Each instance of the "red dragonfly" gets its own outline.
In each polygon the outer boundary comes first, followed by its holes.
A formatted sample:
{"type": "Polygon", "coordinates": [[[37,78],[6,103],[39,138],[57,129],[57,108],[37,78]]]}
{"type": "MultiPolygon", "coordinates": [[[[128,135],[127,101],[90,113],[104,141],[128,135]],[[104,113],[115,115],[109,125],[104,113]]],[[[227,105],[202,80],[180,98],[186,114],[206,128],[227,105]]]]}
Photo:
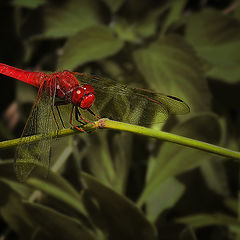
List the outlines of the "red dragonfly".
{"type": "Polygon", "coordinates": [[[19,80],[39,88],[37,97],[24,129],[21,137],[29,136],[37,134],[42,134],[42,140],[36,143],[32,143],[24,142],[17,147],[14,165],[17,177],[21,181],[25,181],[35,166],[39,164],[48,168],[50,167],[51,134],[54,128],[54,121],[59,130],[58,118],[64,128],[65,124],[61,116],[59,106],[68,104],[72,105],[69,119],[69,123],[75,128],[82,131],[81,127],[76,125],[88,123],[100,118],[99,116],[141,125],[148,125],[154,122],[164,122],[170,114],[184,114],[189,112],[189,108],[187,104],[178,98],[142,89],[128,87],[111,80],[88,74],[67,71],[52,73],[36,72],[26,71],[0,63],[0,73],[19,80]]]}

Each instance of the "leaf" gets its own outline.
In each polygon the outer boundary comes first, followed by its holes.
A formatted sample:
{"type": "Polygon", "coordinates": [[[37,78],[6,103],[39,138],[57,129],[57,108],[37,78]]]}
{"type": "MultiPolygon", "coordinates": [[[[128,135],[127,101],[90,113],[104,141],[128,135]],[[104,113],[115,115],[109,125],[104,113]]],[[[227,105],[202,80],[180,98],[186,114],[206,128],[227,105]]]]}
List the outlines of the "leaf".
{"type": "Polygon", "coordinates": [[[114,144],[114,149],[113,147],[114,153],[114,157],[115,169],[116,173],[114,185],[114,190],[122,194],[126,192],[126,187],[130,169],[131,165],[131,161],[130,160],[132,156],[133,146],[133,140],[134,136],[130,133],[122,132],[121,134],[117,134],[115,135],[113,140],[114,144]]]}
{"type": "Polygon", "coordinates": [[[38,7],[46,3],[46,0],[14,0],[11,4],[17,7],[24,7],[33,9],[38,7]]]}
{"type": "Polygon", "coordinates": [[[118,11],[121,6],[123,5],[126,0],[103,0],[105,3],[110,9],[113,13],[118,11]]]}
{"type": "Polygon", "coordinates": [[[44,32],[42,36],[46,38],[59,38],[71,36],[88,27],[99,24],[100,20],[98,6],[97,2],[93,0],[69,0],[64,3],[60,3],[57,5],[51,5],[45,8],[44,18],[45,22],[45,28],[44,32]]]}
{"type": "Polygon", "coordinates": [[[48,182],[33,178],[30,178],[27,182],[29,185],[41,190],[50,196],[51,196],[64,203],[74,209],[81,214],[87,217],[88,214],[87,213],[84,206],[81,201],[79,196],[74,195],[69,193],[65,191],[61,188],[49,183],[48,182]]]}
{"type": "Polygon", "coordinates": [[[226,167],[224,166],[222,162],[210,161],[203,163],[200,168],[202,175],[208,188],[210,189],[221,196],[226,197],[230,195],[230,187],[228,184],[228,180],[226,171],[226,167]]]}
{"type": "Polygon", "coordinates": [[[31,189],[27,186],[18,182],[14,171],[13,170],[13,161],[0,161],[0,182],[7,186],[16,193],[24,199],[27,199],[30,195],[32,193],[32,189],[31,189]]]}
{"type": "Polygon", "coordinates": [[[191,111],[205,111],[209,109],[210,105],[210,96],[206,80],[204,78],[201,61],[196,55],[194,51],[183,38],[171,35],[162,38],[151,44],[148,48],[137,50],[134,54],[134,59],[139,70],[143,75],[152,89],[157,92],[161,92],[178,97],[185,101],[190,107],[191,111]]]}
{"type": "Polygon", "coordinates": [[[239,230],[240,225],[240,221],[237,220],[237,219],[224,214],[218,213],[210,215],[211,214],[198,214],[190,216],[188,216],[180,218],[177,219],[177,222],[181,223],[186,224],[194,228],[198,228],[203,227],[215,225],[224,225],[230,227],[238,227],[239,230]]]}
{"type": "Polygon", "coordinates": [[[34,203],[24,202],[25,207],[32,219],[41,229],[41,231],[47,232],[48,235],[52,236],[52,239],[73,239],[71,240],[78,239],[91,240],[95,239],[93,232],[88,229],[80,222],[76,219],[65,215],[58,212],[51,208],[38,204],[34,203]]]}
{"type": "Polygon", "coordinates": [[[100,60],[104,58],[108,57],[118,52],[123,46],[123,42],[115,37],[113,32],[108,28],[104,26],[96,26],[84,30],[80,32],[68,40],[63,50],[64,50],[63,54],[60,60],[60,67],[66,69],[71,70],[75,68],[80,65],[84,64],[88,62],[100,60]]]}
{"type": "Polygon", "coordinates": [[[13,165],[13,160],[10,160],[6,161],[0,161],[0,174],[1,178],[5,178],[13,180],[17,180],[14,170],[13,165]]]}
{"type": "Polygon", "coordinates": [[[18,194],[11,190],[9,188],[7,185],[0,182],[0,192],[5,194],[1,194],[0,209],[0,214],[2,219],[7,223],[9,227],[21,236],[22,239],[29,239],[30,236],[34,229],[33,223],[31,221],[30,217],[24,207],[20,198],[18,194]]]}
{"type": "Polygon", "coordinates": [[[168,179],[158,186],[158,188],[149,197],[146,203],[146,211],[148,219],[152,222],[155,222],[160,214],[165,210],[173,207],[182,195],[184,193],[185,189],[184,185],[182,184],[174,178],[168,178],[168,179]]]}
{"type": "Polygon", "coordinates": [[[176,21],[182,16],[182,12],[184,8],[186,5],[187,1],[185,0],[172,0],[168,2],[169,6],[169,12],[167,16],[166,20],[165,20],[161,30],[162,33],[165,33],[167,29],[170,25],[176,21]]]}
{"type": "Polygon", "coordinates": [[[231,211],[235,214],[239,213],[238,212],[238,200],[234,198],[228,198],[230,197],[226,198],[225,197],[224,204],[230,211],[231,211]]]}
{"type": "Polygon", "coordinates": [[[106,133],[102,133],[95,135],[89,136],[90,142],[91,140],[89,147],[89,153],[87,156],[86,163],[88,167],[94,176],[105,185],[114,188],[114,184],[116,176],[112,158],[111,157],[110,151],[109,147],[107,143],[107,137],[106,133]],[[94,148],[91,147],[94,146],[94,148]]]}
{"type": "Polygon", "coordinates": [[[7,179],[1,177],[0,180],[2,182],[9,186],[12,190],[19,194],[22,198],[27,199],[30,195],[32,193],[32,189],[31,189],[27,186],[24,184],[20,183],[20,182],[7,179]]]}
{"type": "MultiPolygon", "coordinates": [[[[152,157],[149,164],[147,175],[147,182],[143,192],[140,197],[138,202],[139,206],[143,204],[161,185],[166,179],[174,177],[198,166],[203,162],[210,159],[214,156],[205,152],[187,148],[182,146],[178,146],[171,143],[164,142],[158,153],[156,157],[152,157]]],[[[190,119],[179,125],[174,129],[173,133],[179,135],[188,137],[215,144],[217,144],[220,142],[221,134],[221,128],[219,123],[215,115],[209,114],[203,114],[190,119]]]]}
{"type": "Polygon", "coordinates": [[[161,15],[167,9],[168,5],[167,3],[164,7],[158,8],[153,10],[149,12],[147,16],[143,18],[138,22],[137,21],[135,29],[138,34],[143,37],[149,37],[155,34],[159,23],[158,19],[161,15]]]}
{"type": "Polygon", "coordinates": [[[121,40],[135,43],[139,43],[140,41],[140,40],[135,30],[135,26],[124,19],[120,18],[119,17],[115,23],[114,22],[113,28],[114,32],[118,35],[119,39],[121,39],[121,40]]]}
{"type": "Polygon", "coordinates": [[[240,21],[237,20],[229,16],[221,14],[220,12],[208,9],[203,11],[199,13],[193,14],[186,18],[186,37],[189,42],[193,44],[198,54],[212,64],[212,68],[208,71],[207,76],[220,79],[229,83],[235,83],[240,80],[240,70],[239,66],[240,62],[240,21]]]}
{"type": "Polygon", "coordinates": [[[156,239],[156,230],[154,226],[149,222],[147,220],[141,211],[129,200],[123,196],[118,194],[112,190],[108,188],[103,185],[90,175],[83,173],[82,176],[85,182],[86,182],[87,188],[97,201],[102,212],[102,216],[108,225],[109,238],[117,240],[124,239],[136,239],[138,240],[145,239],[147,240],[156,239]]]}

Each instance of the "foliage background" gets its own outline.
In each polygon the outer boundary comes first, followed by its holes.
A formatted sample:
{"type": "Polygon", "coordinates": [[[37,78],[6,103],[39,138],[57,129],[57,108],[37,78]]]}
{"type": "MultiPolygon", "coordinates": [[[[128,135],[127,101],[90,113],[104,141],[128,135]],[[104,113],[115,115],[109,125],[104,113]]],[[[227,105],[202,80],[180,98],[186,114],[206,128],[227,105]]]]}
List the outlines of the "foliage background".
{"type": "MultiPolygon", "coordinates": [[[[147,88],[179,97],[190,105],[191,113],[177,118],[170,118],[166,124],[152,126],[156,128],[219,145],[239,151],[239,129],[240,31],[240,12],[239,1],[175,0],[166,1],[142,0],[60,0],[14,0],[0,2],[0,23],[1,27],[0,50],[0,61],[13,66],[36,71],[75,70],[81,72],[90,72],[108,77],[129,85],[147,88]]],[[[33,178],[23,184],[16,181],[12,166],[14,150],[1,151],[0,182],[0,232],[2,239],[183,239],[238,239],[240,223],[238,219],[238,163],[232,160],[175,145],[122,132],[99,131],[87,135],[83,134],[58,140],[54,147],[53,170],[47,179],[41,177],[43,169],[38,169],[33,178]]],[[[1,75],[1,111],[0,132],[2,141],[20,136],[37,90],[1,75]]]]}

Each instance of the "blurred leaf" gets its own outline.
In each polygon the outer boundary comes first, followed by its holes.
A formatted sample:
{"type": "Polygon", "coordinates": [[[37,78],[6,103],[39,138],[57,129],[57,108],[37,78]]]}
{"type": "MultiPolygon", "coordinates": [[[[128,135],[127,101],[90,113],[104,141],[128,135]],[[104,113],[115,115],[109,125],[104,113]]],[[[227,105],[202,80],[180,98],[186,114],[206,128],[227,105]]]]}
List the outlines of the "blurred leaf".
{"type": "Polygon", "coordinates": [[[110,76],[114,79],[120,79],[118,78],[123,77],[124,72],[122,68],[119,64],[114,61],[110,60],[103,60],[100,62],[99,63],[104,70],[105,74],[110,76]]]}
{"type": "Polygon", "coordinates": [[[34,222],[40,227],[42,231],[46,231],[48,235],[52,236],[52,239],[77,239],[77,240],[81,239],[88,240],[95,239],[93,232],[88,229],[81,223],[76,219],[65,215],[58,212],[53,209],[39,204],[24,202],[26,209],[34,222]]]}
{"type": "Polygon", "coordinates": [[[166,5],[163,7],[155,9],[148,13],[148,15],[142,19],[137,23],[135,27],[138,34],[143,37],[149,37],[155,34],[156,31],[159,23],[158,19],[161,14],[167,9],[168,5],[166,5]]]}
{"type": "Polygon", "coordinates": [[[138,37],[136,32],[135,30],[135,26],[127,21],[128,20],[118,18],[116,22],[113,25],[113,29],[118,35],[119,39],[124,40],[122,41],[127,41],[135,43],[139,43],[140,41],[139,37],[138,37]]]}
{"type": "Polygon", "coordinates": [[[161,30],[162,33],[165,33],[167,29],[170,25],[176,21],[182,16],[182,12],[185,6],[186,6],[187,0],[172,0],[167,2],[169,5],[169,12],[167,16],[166,20],[165,20],[161,30]]]}
{"type": "Polygon", "coordinates": [[[200,169],[205,181],[205,182],[209,189],[210,189],[216,193],[225,197],[229,196],[230,194],[230,189],[228,183],[228,179],[225,166],[221,163],[223,162],[217,162],[213,160],[213,161],[204,162],[201,166],[200,169]]]}
{"type": "Polygon", "coordinates": [[[1,183],[0,184],[1,198],[0,215],[9,226],[12,229],[22,237],[22,239],[30,239],[30,236],[33,230],[33,224],[31,221],[30,217],[24,207],[20,198],[19,199],[19,195],[8,188],[4,187],[5,184],[1,183]],[[5,198],[5,202],[3,205],[3,198],[5,198]]]}
{"type": "Polygon", "coordinates": [[[58,38],[71,36],[82,30],[87,28],[91,26],[99,24],[100,21],[98,5],[97,1],[91,0],[69,0],[64,3],[60,3],[57,5],[51,5],[45,8],[45,29],[42,37],[49,38],[58,38]]]}
{"type": "Polygon", "coordinates": [[[134,239],[140,240],[143,239],[149,240],[158,238],[155,227],[146,219],[141,211],[129,200],[123,196],[118,194],[112,190],[106,187],[96,180],[96,179],[85,173],[82,174],[82,175],[87,185],[89,191],[96,199],[101,209],[106,222],[108,222],[110,239],[120,240],[125,239],[133,240],[134,239]]]}
{"type": "Polygon", "coordinates": [[[69,39],[64,47],[64,51],[62,56],[60,60],[60,64],[61,68],[72,70],[78,66],[84,64],[88,62],[99,60],[110,56],[118,52],[123,46],[123,42],[115,37],[113,32],[109,28],[102,26],[96,26],[84,30],[80,32],[76,35],[69,39]]]}
{"type": "Polygon", "coordinates": [[[106,4],[110,8],[112,12],[115,12],[119,10],[119,9],[123,4],[126,0],[103,0],[106,4]]]}
{"type": "MultiPolygon", "coordinates": [[[[192,149],[166,142],[164,142],[161,147],[157,156],[151,158],[148,169],[147,178],[147,182],[143,192],[140,197],[138,204],[141,205],[147,200],[152,193],[158,189],[162,182],[169,178],[173,177],[189,170],[195,168],[204,162],[212,158],[213,155],[205,152],[192,149]]],[[[173,130],[175,134],[215,144],[219,144],[221,137],[221,129],[216,117],[210,114],[200,115],[190,119],[179,125],[173,130]]]]}
{"type": "Polygon", "coordinates": [[[186,38],[193,44],[199,55],[208,61],[212,64],[212,68],[207,72],[208,76],[221,79],[229,83],[234,83],[240,80],[240,70],[239,66],[240,62],[240,22],[233,18],[222,14],[220,12],[209,9],[199,13],[193,14],[186,18],[186,38]]]}
{"type": "Polygon", "coordinates": [[[80,196],[81,195],[78,196],[70,194],[69,193],[62,190],[61,188],[48,183],[48,182],[33,178],[31,178],[26,182],[30,185],[40,190],[41,190],[47,194],[63,202],[77,211],[81,214],[87,217],[88,214],[87,213],[84,206],[81,201],[80,196]]]}
{"type": "Polygon", "coordinates": [[[182,184],[174,178],[169,178],[157,187],[156,191],[155,191],[151,194],[146,202],[146,211],[148,219],[152,222],[155,222],[160,214],[165,210],[173,207],[182,195],[184,193],[185,189],[184,185],[182,184]]]}
{"type": "Polygon", "coordinates": [[[233,198],[226,198],[224,202],[225,206],[230,210],[236,214],[237,214],[239,209],[238,206],[238,200],[233,198]]]}
{"type": "Polygon", "coordinates": [[[214,225],[224,225],[229,227],[232,226],[240,228],[240,221],[235,218],[229,216],[224,214],[218,213],[216,214],[198,214],[190,216],[179,218],[178,217],[177,222],[181,223],[186,224],[194,228],[198,228],[203,227],[214,225]]]}
{"type": "Polygon", "coordinates": [[[131,164],[130,160],[132,155],[133,147],[133,136],[132,134],[121,132],[123,133],[115,135],[113,140],[114,144],[114,149],[113,147],[114,155],[114,159],[116,175],[115,178],[114,190],[120,193],[124,194],[126,191],[126,187],[128,178],[128,174],[130,169],[131,164]]]}
{"type": "Polygon", "coordinates": [[[9,161],[4,160],[6,161],[0,161],[0,174],[1,178],[5,178],[13,180],[17,180],[14,170],[13,164],[13,160],[7,160],[9,161]]]}
{"type": "Polygon", "coordinates": [[[15,181],[4,178],[1,177],[0,180],[2,182],[9,186],[10,188],[21,196],[21,198],[26,199],[28,198],[33,191],[33,190],[28,187],[28,186],[17,181],[17,180],[15,181]]]}
{"type": "Polygon", "coordinates": [[[33,9],[38,7],[46,3],[46,0],[13,0],[11,4],[17,7],[22,7],[31,8],[33,9]]]}
{"type": "Polygon", "coordinates": [[[87,164],[90,170],[93,174],[100,181],[105,185],[110,187],[114,187],[114,179],[116,178],[115,171],[112,160],[109,147],[107,143],[107,134],[105,133],[89,136],[91,143],[90,141],[89,149],[89,153],[87,156],[87,164]]]}
{"type": "Polygon", "coordinates": [[[191,46],[186,43],[183,38],[174,35],[170,36],[164,37],[153,43],[148,48],[137,50],[134,54],[134,59],[140,72],[141,72],[147,81],[151,88],[158,92],[162,92],[166,94],[176,96],[180,98],[190,105],[191,111],[206,111],[209,109],[210,101],[210,96],[206,80],[204,78],[200,59],[195,54],[191,46]]]}
{"type": "Polygon", "coordinates": [[[35,176],[33,177],[35,178],[28,178],[30,179],[26,182],[30,181],[31,183],[30,185],[34,183],[37,187],[38,188],[44,191],[46,190],[48,192],[52,190],[56,189],[56,192],[54,192],[53,195],[58,193],[57,191],[59,190],[64,192],[64,193],[69,195],[74,198],[78,199],[79,197],[79,193],[74,189],[72,185],[71,185],[63,178],[60,175],[49,170],[48,175],[49,176],[45,177],[46,170],[45,167],[37,166],[33,171],[31,175],[31,177],[35,176]]]}

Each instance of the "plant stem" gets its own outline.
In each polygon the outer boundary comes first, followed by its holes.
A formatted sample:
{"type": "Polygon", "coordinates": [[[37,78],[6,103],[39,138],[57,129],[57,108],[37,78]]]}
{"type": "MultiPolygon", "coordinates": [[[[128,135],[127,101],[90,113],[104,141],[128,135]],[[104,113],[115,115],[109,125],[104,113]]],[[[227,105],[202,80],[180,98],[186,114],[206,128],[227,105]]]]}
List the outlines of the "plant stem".
{"type": "MultiPolygon", "coordinates": [[[[88,124],[82,127],[86,131],[91,131],[97,128],[105,129],[120,130],[134,133],[146,136],[151,137],[170,142],[189,147],[215,154],[222,156],[240,160],[240,152],[233,151],[228,149],[211,144],[193,139],[166,132],[165,132],[130,124],[114,121],[107,119],[101,119],[93,124],[88,124]]],[[[4,149],[8,148],[15,147],[20,144],[27,143],[25,142],[31,143],[42,140],[42,135],[33,135],[35,136],[25,137],[21,139],[16,139],[0,142],[0,149],[4,149]]],[[[80,131],[73,129],[61,129],[63,130],[55,131],[51,134],[53,138],[58,138],[74,134],[80,133],[80,131]]]]}
{"type": "MultiPolygon", "coordinates": [[[[15,147],[19,145],[19,144],[32,143],[37,142],[41,140],[43,136],[42,134],[37,134],[39,135],[34,135],[26,137],[19,138],[11,140],[4,141],[0,142],[0,150],[2,149],[6,149],[15,147]]],[[[84,133],[74,128],[70,128],[66,129],[63,129],[54,131],[49,135],[53,138],[59,138],[75,134],[82,133],[84,133]]],[[[94,124],[88,124],[82,127],[83,130],[84,128],[84,131],[91,131],[96,129],[97,127],[97,122],[94,124]]]]}
{"type": "Polygon", "coordinates": [[[108,129],[112,129],[126,131],[150,137],[152,137],[166,141],[189,147],[216,154],[222,156],[231,158],[238,159],[240,160],[240,152],[235,151],[204,142],[193,139],[166,132],[154,130],[154,129],[133,125],[115,121],[109,120],[104,120],[104,122],[103,119],[99,121],[98,126],[104,128],[108,129]]]}

